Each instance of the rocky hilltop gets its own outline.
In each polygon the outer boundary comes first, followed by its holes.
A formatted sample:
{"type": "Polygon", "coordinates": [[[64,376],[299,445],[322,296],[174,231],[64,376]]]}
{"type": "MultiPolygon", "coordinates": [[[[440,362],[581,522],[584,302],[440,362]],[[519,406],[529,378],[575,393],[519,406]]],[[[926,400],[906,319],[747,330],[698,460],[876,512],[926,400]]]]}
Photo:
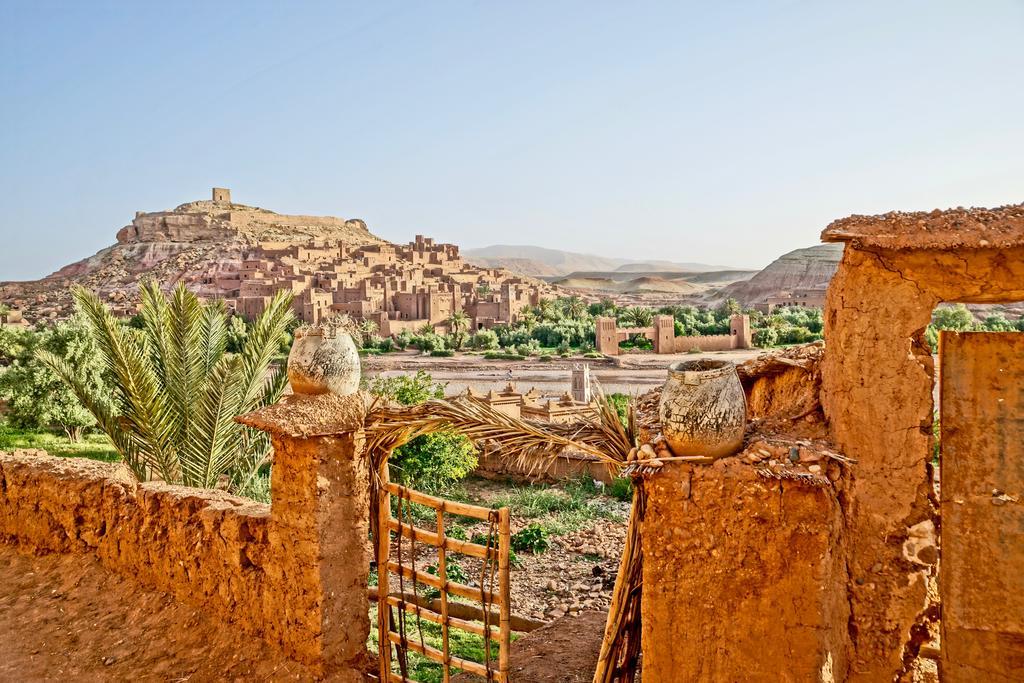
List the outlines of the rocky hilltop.
{"type": "Polygon", "coordinates": [[[774,297],[797,290],[823,288],[827,285],[836,271],[843,252],[843,244],[822,244],[795,250],[784,254],[748,280],[732,284],[722,289],[719,294],[720,298],[732,297],[745,306],[752,306],[762,302],[769,297],[774,297]]]}
{"type": "Polygon", "coordinates": [[[28,321],[62,317],[70,310],[70,285],[80,284],[99,293],[114,304],[123,304],[127,309],[137,299],[140,281],[153,277],[167,286],[182,282],[200,294],[213,294],[213,285],[219,276],[239,269],[246,252],[258,245],[321,242],[346,244],[353,247],[384,242],[369,232],[363,220],[342,218],[279,214],[269,210],[230,202],[229,192],[214,190],[214,200],[187,202],[170,211],[138,212],[131,222],[117,232],[115,244],[37,281],[0,283],[0,301],[20,310],[28,321]]]}

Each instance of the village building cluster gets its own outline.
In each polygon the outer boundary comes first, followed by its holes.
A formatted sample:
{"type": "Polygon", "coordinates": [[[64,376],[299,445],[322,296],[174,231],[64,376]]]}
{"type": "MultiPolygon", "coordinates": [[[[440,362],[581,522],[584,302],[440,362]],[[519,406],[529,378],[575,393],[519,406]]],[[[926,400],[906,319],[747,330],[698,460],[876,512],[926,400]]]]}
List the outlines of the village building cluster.
{"type": "Polygon", "coordinates": [[[259,315],[279,290],[292,292],[296,316],[312,325],[339,314],[374,322],[382,336],[393,336],[405,331],[415,332],[428,325],[437,330],[446,330],[452,314],[464,310],[473,331],[516,322],[524,309],[535,305],[552,290],[547,284],[502,270],[476,267],[463,261],[457,245],[440,243],[419,234],[407,245],[381,243],[352,247],[341,242],[329,243],[313,241],[303,244],[262,241],[237,270],[219,274],[212,283],[238,314],[251,318],[259,315]]]}

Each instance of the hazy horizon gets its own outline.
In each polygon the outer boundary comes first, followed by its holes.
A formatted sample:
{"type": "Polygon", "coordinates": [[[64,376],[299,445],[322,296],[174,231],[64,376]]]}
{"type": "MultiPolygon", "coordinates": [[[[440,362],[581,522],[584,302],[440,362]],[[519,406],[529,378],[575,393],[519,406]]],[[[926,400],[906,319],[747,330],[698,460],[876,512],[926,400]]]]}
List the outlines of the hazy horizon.
{"type": "Polygon", "coordinates": [[[636,261],[653,259],[759,268],[791,249],[812,246],[827,223],[850,214],[1016,203],[1024,200],[1023,88],[1024,4],[1007,0],[974,5],[952,2],[820,4],[805,2],[711,6],[674,3],[432,4],[15,2],[0,0],[0,84],[3,88],[0,157],[0,280],[35,279],[108,246],[137,210],[156,211],[208,196],[211,186],[230,187],[235,201],[287,213],[325,214],[364,219],[373,233],[400,243],[422,233],[467,249],[499,244],[520,244],[636,261]]]}

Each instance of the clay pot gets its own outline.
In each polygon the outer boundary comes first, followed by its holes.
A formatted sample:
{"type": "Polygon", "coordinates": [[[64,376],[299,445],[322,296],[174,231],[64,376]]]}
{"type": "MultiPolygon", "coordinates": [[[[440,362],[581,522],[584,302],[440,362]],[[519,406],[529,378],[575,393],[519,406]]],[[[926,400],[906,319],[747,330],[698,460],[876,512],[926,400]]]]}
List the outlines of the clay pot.
{"type": "Polygon", "coordinates": [[[329,332],[319,327],[297,328],[287,364],[288,376],[293,391],[297,394],[313,394],[332,393],[343,396],[358,392],[361,373],[360,361],[357,348],[350,336],[343,332],[329,332]]]}
{"type": "Polygon", "coordinates": [[[667,380],[663,388],[659,409],[660,422],[665,441],[675,456],[704,456],[717,458],[735,453],[742,445],[746,421],[746,404],[744,391],[733,363],[721,360],[695,360],[676,363],[669,367],[667,380]]]}

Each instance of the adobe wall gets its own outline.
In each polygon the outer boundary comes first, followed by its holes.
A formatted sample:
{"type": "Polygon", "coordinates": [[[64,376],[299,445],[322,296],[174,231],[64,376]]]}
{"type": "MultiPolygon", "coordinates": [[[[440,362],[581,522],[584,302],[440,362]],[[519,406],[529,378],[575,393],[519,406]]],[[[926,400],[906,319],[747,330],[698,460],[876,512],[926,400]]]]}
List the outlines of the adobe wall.
{"type": "Polygon", "coordinates": [[[932,551],[905,555],[904,546],[914,528],[933,528],[938,524],[928,463],[932,445],[934,363],[922,337],[936,305],[943,301],[977,303],[1024,300],[1024,247],[890,250],[879,248],[860,248],[849,242],[827,293],[824,334],[828,350],[822,365],[822,402],[836,446],[859,463],[853,469],[850,497],[844,507],[851,550],[849,556],[852,654],[850,664],[850,681],[892,680],[904,671],[904,655],[913,656],[911,628],[926,609],[925,578],[936,558],[934,537],[923,542],[932,551]]]}
{"type": "Polygon", "coordinates": [[[0,453],[0,541],[34,553],[93,553],[110,569],[215,612],[249,632],[264,632],[281,641],[286,637],[276,626],[279,614],[287,609],[290,600],[308,590],[299,577],[284,577],[269,570],[274,558],[270,545],[270,507],[221,492],[151,483],[137,484],[122,466],[82,459],[47,456],[40,451],[0,453]]]}
{"type": "Polygon", "coordinates": [[[736,344],[737,338],[731,335],[707,335],[703,336],[678,336],[674,338],[674,353],[685,353],[698,348],[701,352],[729,350],[737,348],[736,344]]]}
{"type": "Polygon", "coordinates": [[[941,416],[944,432],[941,448],[942,580],[939,585],[942,605],[941,646],[943,680],[947,682],[1024,681],[1024,507],[1018,503],[1024,487],[1024,348],[1024,333],[946,332],[941,338],[941,416]]]}
{"type": "Polygon", "coordinates": [[[486,449],[480,452],[474,474],[491,479],[510,479],[516,481],[557,483],[585,476],[609,485],[613,479],[607,467],[595,458],[584,454],[561,451],[555,459],[542,453],[513,458],[504,457],[497,451],[486,449]]]}
{"type": "Polygon", "coordinates": [[[237,420],[271,433],[275,453],[271,484],[273,506],[256,503],[219,491],[136,482],[123,467],[76,458],[54,458],[39,452],[0,453],[0,541],[33,552],[92,553],[109,569],[166,592],[185,603],[196,605],[281,649],[287,655],[338,681],[362,681],[368,655],[365,646],[369,632],[367,582],[371,555],[369,541],[369,464],[361,428],[365,409],[362,396],[292,395],[237,420]]]}
{"type": "Polygon", "coordinates": [[[729,681],[752,680],[823,681],[840,680],[845,667],[848,611],[844,554],[839,546],[843,518],[835,489],[766,478],[739,456],[719,460],[709,467],[670,463],[646,480],[647,504],[641,531],[643,551],[642,635],[644,680],[658,681],[729,681]]]}

